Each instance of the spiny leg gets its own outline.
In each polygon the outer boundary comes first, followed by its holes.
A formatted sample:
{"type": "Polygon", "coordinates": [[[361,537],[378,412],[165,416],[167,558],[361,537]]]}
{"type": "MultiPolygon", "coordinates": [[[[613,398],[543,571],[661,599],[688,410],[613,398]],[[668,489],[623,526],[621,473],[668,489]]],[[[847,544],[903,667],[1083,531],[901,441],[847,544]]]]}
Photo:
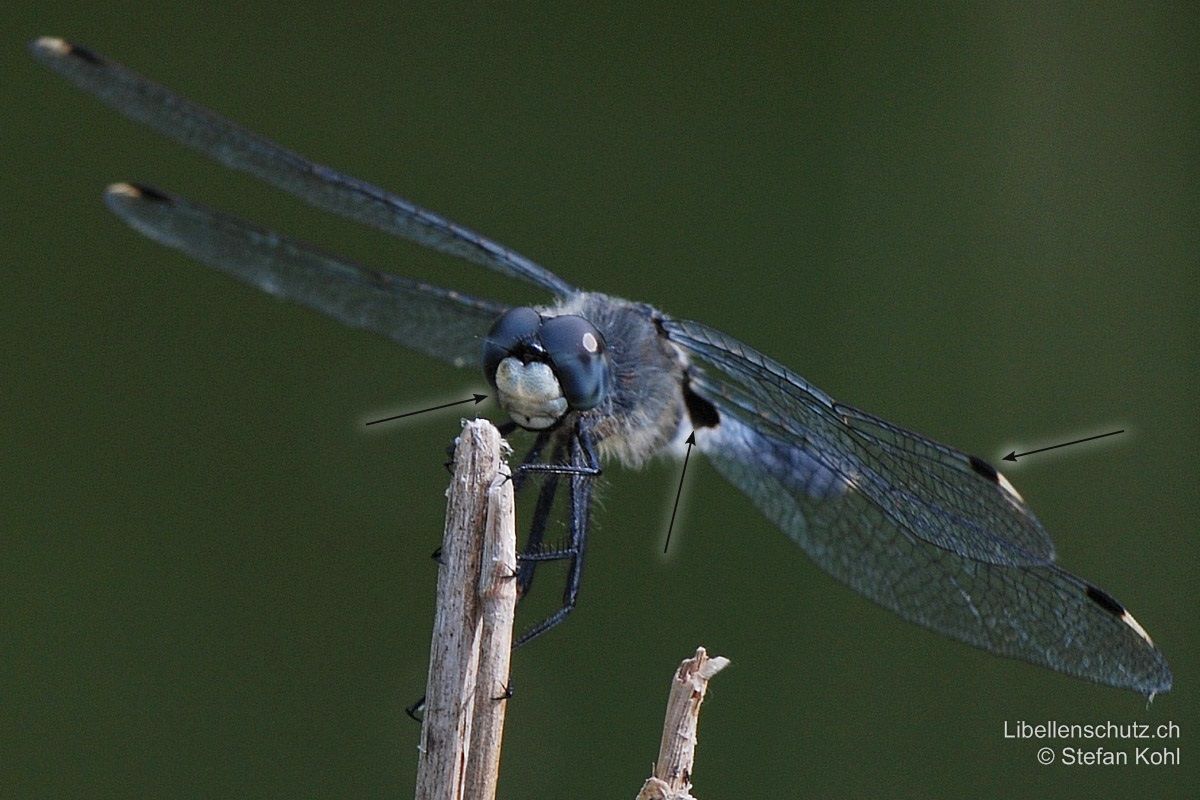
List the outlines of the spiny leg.
{"type": "Polygon", "coordinates": [[[546,477],[539,492],[525,546],[518,557],[518,599],[523,598],[530,589],[538,563],[542,561],[561,560],[571,556],[560,548],[555,550],[544,550],[542,545],[562,473],[573,474],[573,465],[562,463],[566,442],[561,438],[557,439],[549,464],[535,464],[551,434],[548,430],[540,434],[534,446],[514,472],[515,489],[519,489],[529,475],[541,475],[546,477]],[[531,465],[549,469],[530,469],[531,465]]]}
{"type": "Polygon", "coordinates": [[[572,449],[570,463],[564,464],[559,461],[559,454],[549,463],[533,463],[527,459],[514,470],[514,481],[522,480],[530,474],[547,474],[589,477],[599,476],[602,472],[591,435],[586,423],[581,420],[576,422],[575,427],[569,436],[572,449]]]}
{"type": "MultiPolygon", "coordinates": [[[[514,485],[514,492],[520,489],[524,482],[526,470],[532,465],[539,461],[546,445],[552,439],[552,431],[540,431],[533,444],[514,471],[512,478],[514,485]]],[[[561,447],[556,447],[554,454],[554,460],[561,458],[561,447]]]]}
{"type": "Polygon", "coordinates": [[[540,489],[526,542],[518,560],[517,581],[518,598],[523,598],[529,592],[537,565],[542,559],[536,558],[542,549],[542,543],[559,484],[559,475],[549,474],[540,489]]]}
{"type": "Polygon", "coordinates": [[[591,479],[600,472],[591,439],[585,427],[580,425],[571,438],[571,462],[576,469],[569,472],[569,541],[567,547],[554,553],[540,553],[531,560],[536,561],[559,559],[569,559],[570,563],[561,607],[548,617],[522,634],[514,643],[514,647],[520,647],[561,623],[575,607],[581,583],[587,537],[592,486],[591,479]]]}

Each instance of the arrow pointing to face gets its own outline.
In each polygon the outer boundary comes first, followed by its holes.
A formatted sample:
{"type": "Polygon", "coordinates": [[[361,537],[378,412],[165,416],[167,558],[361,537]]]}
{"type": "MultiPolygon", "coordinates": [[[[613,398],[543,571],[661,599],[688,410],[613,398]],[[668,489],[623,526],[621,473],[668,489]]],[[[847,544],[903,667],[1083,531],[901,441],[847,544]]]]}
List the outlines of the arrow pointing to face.
{"type": "Polygon", "coordinates": [[[368,426],[403,418],[441,409],[472,402],[476,405],[488,396],[475,393],[472,398],[453,402],[415,411],[366,422],[365,425],[368,426]]]}

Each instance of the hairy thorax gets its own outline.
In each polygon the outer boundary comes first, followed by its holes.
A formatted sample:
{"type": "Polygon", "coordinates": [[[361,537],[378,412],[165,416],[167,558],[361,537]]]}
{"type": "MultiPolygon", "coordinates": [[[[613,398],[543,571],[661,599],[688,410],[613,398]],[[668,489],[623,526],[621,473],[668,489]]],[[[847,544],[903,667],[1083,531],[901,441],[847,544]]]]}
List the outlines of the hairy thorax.
{"type": "Polygon", "coordinates": [[[676,438],[684,412],[681,389],[685,365],[682,355],[661,333],[656,323],[659,313],[649,305],[631,302],[598,293],[578,293],[560,305],[540,309],[545,315],[576,314],[589,320],[605,335],[613,370],[614,386],[598,407],[578,414],[592,424],[592,430],[602,457],[617,459],[626,465],[636,467],[660,452],[676,438]]]}

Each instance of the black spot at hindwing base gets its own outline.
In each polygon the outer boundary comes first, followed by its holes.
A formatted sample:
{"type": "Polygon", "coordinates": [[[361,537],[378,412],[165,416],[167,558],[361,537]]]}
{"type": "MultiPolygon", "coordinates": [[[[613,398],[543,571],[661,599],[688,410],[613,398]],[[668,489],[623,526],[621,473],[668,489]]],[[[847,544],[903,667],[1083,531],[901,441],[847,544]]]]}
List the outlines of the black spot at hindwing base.
{"type": "Polygon", "coordinates": [[[694,428],[709,428],[716,427],[720,422],[720,416],[715,406],[707,400],[697,394],[691,389],[690,381],[685,378],[682,388],[686,409],[694,428]]]}

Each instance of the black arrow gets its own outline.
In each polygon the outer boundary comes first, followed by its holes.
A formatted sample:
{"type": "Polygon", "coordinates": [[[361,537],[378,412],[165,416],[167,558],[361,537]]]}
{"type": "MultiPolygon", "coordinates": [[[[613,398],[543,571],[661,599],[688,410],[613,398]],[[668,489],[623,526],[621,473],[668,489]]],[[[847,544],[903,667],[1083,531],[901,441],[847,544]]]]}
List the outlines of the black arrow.
{"type": "Polygon", "coordinates": [[[686,470],[692,447],[696,445],[694,430],[685,441],[688,446],[685,456],[678,489],[673,508],[663,552],[666,555],[678,507],[686,470]]]}
{"type": "Polygon", "coordinates": [[[476,404],[487,398],[487,395],[474,394],[472,398],[467,399],[444,404],[428,408],[389,417],[371,421],[364,423],[368,426],[390,421],[445,408],[472,402],[476,404]]]}
{"type": "Polygon", "coordinates": [[[1124,430],[1118,430],[1109,433],[1088,437],[1081,439],[1048,447],[1033,450],[1017,454],[1014,450],[1002,458],[1003,460],[1014,462],[1020,457],[1055,449],[1071,445],[1119,434],[1124,432],[1124,430]]]}

